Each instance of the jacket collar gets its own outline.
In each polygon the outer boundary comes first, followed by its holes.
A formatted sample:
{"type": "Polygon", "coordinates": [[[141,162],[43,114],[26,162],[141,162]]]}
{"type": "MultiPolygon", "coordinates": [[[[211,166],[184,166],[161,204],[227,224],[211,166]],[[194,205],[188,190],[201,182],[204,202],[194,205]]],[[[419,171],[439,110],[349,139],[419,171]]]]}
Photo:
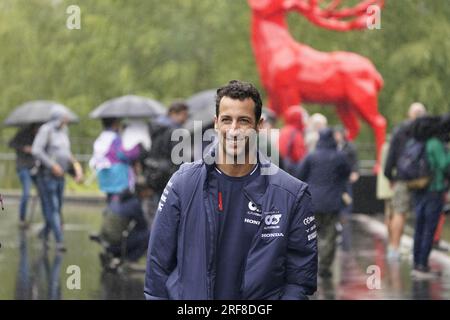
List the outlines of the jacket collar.
{"type": "MultiPolygon", "coordinates": [[[[260,167],[261,173],[258,177],[250,182],[244,189],[244,190],[253,201],[258,204],[261,204],[261,199],[266,192],[269,182],[269,173],[275,174],[279,168],[272,163],[268,157],[258,150],[257,161],[260,167]]],[[[217,157],[217,151],[218,145],[217,141],[214,145],[213,143],[210,148],[205,152],[205,156],[203,162],[206,172],[206,180],[208,179],[208,175],[210,171],[214,169],[217,157]]]]}

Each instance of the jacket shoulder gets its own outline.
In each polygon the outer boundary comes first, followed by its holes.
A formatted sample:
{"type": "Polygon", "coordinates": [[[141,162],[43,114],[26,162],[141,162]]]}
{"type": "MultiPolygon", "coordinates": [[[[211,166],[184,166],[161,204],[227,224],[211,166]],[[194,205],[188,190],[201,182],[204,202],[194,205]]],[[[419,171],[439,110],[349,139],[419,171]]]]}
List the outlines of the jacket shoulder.
{"type": "Polygon", "coordinates": [[[308,189],[308,184],[294,177],[279,167],[275,174],[269,176],[269,184],[275,186],[284,190],[290,193],[296,197],[304,193],[308,189]]]}
{"type": "Polygon", "coordinates": [[[202,169],[203,164],[201,160],[187,163],[183,163],[177,171],[175,172],[170,180],[172,180],[172,183],[182,183],[186,181],[193,176],[198,176],[200,173],[202,169]]]}

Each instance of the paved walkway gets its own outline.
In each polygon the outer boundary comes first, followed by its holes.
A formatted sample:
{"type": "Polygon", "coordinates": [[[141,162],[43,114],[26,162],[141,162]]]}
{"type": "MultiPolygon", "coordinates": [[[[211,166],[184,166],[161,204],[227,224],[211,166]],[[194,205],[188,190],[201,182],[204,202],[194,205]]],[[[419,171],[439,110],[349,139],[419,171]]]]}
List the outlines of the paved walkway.
{"type": "MultiPolygon", "coordinates": [[[[25,232],[19,232],[17,225],[17,203],[6,202],[4,211],[0,215],[0,299],[143,299],[143,273],[115,275],[102,273],[98,256],[100,250],[99,246],[88,239],[89,233],[98,231],[100,226],[102,206],[89,204],[67,204],[64,209],[65,233],[68,252],[62,255],[55,255],[53,246],[46,253],[36,235],[42,226],[41,215],[38,208],[34,214],[32,227],[25,232]],[[81,290],[70,290],[66,285],[71,274],[68,268],[73,265],[81,267],[81,290]]],[[[442,276],[438,279],[426,281],[413,281],[410,275],[411,269],[411,251],[412,239],[405,235],[402,240],[402,259],[395,263],[389,263],[385,258],[385,245],[386,231],[383,224],[373,216],[353,214],[347,229],[345,238],[346,250],[339,249],[333,267],[333,277],[328,281],[319,280],[319,289],[312,299],[450,299],[450,258],[446,253],[433,252],[431,256],[431,267],[442,271],[442,276]]]]}

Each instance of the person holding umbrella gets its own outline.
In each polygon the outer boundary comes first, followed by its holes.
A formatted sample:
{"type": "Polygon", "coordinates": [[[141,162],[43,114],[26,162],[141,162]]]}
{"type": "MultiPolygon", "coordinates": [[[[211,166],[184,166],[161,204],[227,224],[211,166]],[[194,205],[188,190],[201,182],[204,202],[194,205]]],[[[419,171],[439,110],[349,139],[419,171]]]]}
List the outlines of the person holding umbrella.
{"type": "Polygon", "coordinates": [[[56,109],[51,112],[51,119],[41,126],[32,145],[32,155],[41,162],[41,166],[37,175],[37,181],[39,192],[42,198],[46,223],[41,235],[46,244],[50,231],[53,232],[56,242],[56,247],[58,251],[66,251],[63,240],[63,236],[61,220],[61,212],[63,201],[63,196],[65,181],[64,175],[67,173],[72,173],[76,182],[79,183],[83,180],[83,174],[82,167],[72,154],[71,149],[67,125],[70,119],[67,113],[60,109],[56,109]]]}
{"type": "Polygon", "coordinates": [[[19,227],[23,229],[28,227],[26,220],[27,208],[32,183],[36,184],[35,173],[36,166],[35,161],[31,153],[31,147],[40,124],[34,123],[26,126],[18,130],[16,134],[9,143],[9,147],[15,149],[16,153],[16,172],[22,186],[22,193],[19,210],[19,227]]]}
{"type": "Polygon", "coordinates": [[[90,239],[104,245],[105,251],[100,254],[102,266],[107,269],[114,270],[125,262],[131,264],[136,263],[146,250],[149,231],[142,203],[146,194],[146,186],[136,181],[136,173],[137,161],[144,149],[150,149],[151,143],[147,125],[141,120],[163,114],[165,108],[158,101],[144,97],[132,95],[127,95],[106,101],[90,113],[90,118],[101,119],[103,130],[94,142],[93,149],[93,155],[89,163],[90,167],[95,171],[99,187],[106,195],[107,207],[104,211],[101,230],[99,234],[91,235],[90,239]],[[128,125],[123,132],[121,121],[128,118],[128,125]],[[122,235],[126,233],[126,238],[122,235]]]}

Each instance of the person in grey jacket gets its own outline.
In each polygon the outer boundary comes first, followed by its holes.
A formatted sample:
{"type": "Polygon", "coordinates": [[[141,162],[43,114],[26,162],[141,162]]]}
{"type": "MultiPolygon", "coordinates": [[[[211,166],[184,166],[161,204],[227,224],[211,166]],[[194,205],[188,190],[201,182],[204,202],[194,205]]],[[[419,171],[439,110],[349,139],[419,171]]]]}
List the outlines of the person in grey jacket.
{"type": "Polygon", "coordinates": [[[39,171],[37,175],[37,183],[39,192],[42,198],[46,223],[41,235],[46,244],[47,243],[49,232],[53,232],[57,244],[56,249],[62,252],[66,250],[63,241],[61,214],[65,181],[64,177],[65,173],[72,172],[76,182],[81,182],[83,178],[83,173],[81,167],[72,154],[70,147],[70,143],[67,126],[68,122],[68,116],[63,112],[58,111],[52,113],[51,120],[41,126],[36,136],[32,146],[32,155],[41,163],[39,171]]]}

